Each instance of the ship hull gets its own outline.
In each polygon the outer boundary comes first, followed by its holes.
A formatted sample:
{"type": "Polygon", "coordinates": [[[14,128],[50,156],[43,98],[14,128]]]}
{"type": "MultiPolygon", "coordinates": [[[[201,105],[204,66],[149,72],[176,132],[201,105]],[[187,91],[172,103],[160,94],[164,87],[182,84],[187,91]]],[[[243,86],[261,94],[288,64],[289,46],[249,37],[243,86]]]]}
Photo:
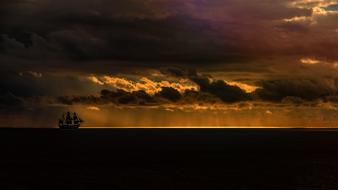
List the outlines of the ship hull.
{"type": "Polygon", "coordinates": [[[81,126],[79,125],[64,125],[63,124],[59,125],[59,128],[62,129],[77,129],[81,126]]]}

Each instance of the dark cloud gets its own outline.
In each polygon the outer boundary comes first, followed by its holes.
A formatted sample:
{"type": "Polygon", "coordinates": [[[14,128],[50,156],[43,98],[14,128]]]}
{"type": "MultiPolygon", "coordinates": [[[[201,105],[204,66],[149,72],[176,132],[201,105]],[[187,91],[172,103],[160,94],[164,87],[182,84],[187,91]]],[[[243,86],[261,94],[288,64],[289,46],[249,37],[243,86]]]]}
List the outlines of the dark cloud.
{"type": "MultiPolygon", "coordinates": [[[[161,70],[161,74],[162,73],[166,75],[171,75],[175,77],[182,78],[187,77],[188,75],[188,74],[185,70],[177,68],[173,68],[173,67],[171,68],[166,68],[161,70]]],[[[196,73],[195,70],[194,72],[196,73]]]]}
{"type": "Polygon", "coordinates": [[[338,92],[338,78],[308,79],[292,79],[264,80],[259,82],[260,88],[250,94],[246,92],[238,86],[231,85],[224,81],[216,79],[211,76],[198,73],[194,70],[175,68],[162,69],[161,71],[164,75],[176,77],[178,81],[183,79],[192,81],[199,86],[198,90],[188,90],[180,92],[176,89],[169,87],[164,87],[158,92],[154,94],[149,94],[143,90],[135,91],[128,91],[116,88],[113,90],[106,85],[101,86],[91,82],[87,79],[83,79],[75,77],[46,74],[34,71],[23,71],[19,73],[9,72],[2,75],[3,79],[0,83],[0,88],[4,92],[10,92],[11,97],[6,93],[2,98],[4,103],[6,98],[10,98],[11,102],[22,100],[32,101],[32,98],[41,98],[48,97],[51,99],[58,97],[56,102],[67,105],[78,104],[91,104],[96,105],[105,104],[128,105],[138,105],[142,106],[153,105],[160,105],[168,103],[178,104],[217,103],[235,103],[249,101],[270,101],[300,105],[305,101],[313,101],[318,100],[334,102],[338,92]],[[99,95],[95,95],[99,90],[104,88],[99,95]],[[93,87],[89,90],[85,91],[89,86],[93,87]]]}
{"type": "Polygon", "coordinates": [[[198,85],[200,89],[200,92],[208,93],[214,95],[214,96],[219,98],[223,101],[228,103],[242,101],[250,100],[250,95],[240,88],[239,87],[227,84],[225,81],[221,80],[216,80],[211,77],[213,76],[208,76],[199,74],[194,70],[184,70],[176,68],[169,68],[164,71],[161,72],[178,77],[185,77],[189,79],[198,85]]]}
{"type": "Polygon", "coordinates": [[[113,90],[109,90],[105,89],[101,91],[100,96],[62,96],[57,98],[57,103],[69,105],[76,104],[105,104],[128,105],[158,105],[167,102],[163,100],[171,102],[176,102],[180,100],[182,96],[178,91],[172,88],[167,87],[163,87],[159,92],[153,95],[148,94],[142,90],[130,92],[120,89],[113,90]]]}
{"type": "Polygon", "coordinates": [[[32,55],[31,59],[38,59],[44,56],[47,62],[51,59],[68,59],[80,61],[113,60],[123,60],[135,62],[147,62],[145,66],[153,66],[155,61],[168,63],[187,62],[194,64],[198,62],[229,62],[243,59],[245,57],[265,56],[268,52],[283,55],[295,52],[302,54],[318,54],[324,56],[336,56],[330,51],[321,51],[327,47],[338,49],[334,43],[328,43],[326,39],[314,38],[315,34],[309,25],[286,23],[281,19],[296,17],[309,17],[313,14],[311,8],[301,8],[289,6],[287,2],[283,0],[273,1],[221,1],[217,0],[212,2],[196,1],[154,1],[124,0],[110,1],[106,0],[98,1],[81,1],[77,0],[67,1],[32,1],[19,0],[4,2],[0,12],[3,16],[0,33],[6,34],[9,39],[13,39],[32,49],[36,48],[40,52],[44,49],[45,53],[32,55]],[[35,35],[44,43],[38,43],[34,40],[35,35]],[[298,31],[302,32],[307,31],[306,35],[299,36],[298,31]],[[289,34],[292,30],[296,34],[289,34]],[[320,43],[322,48],[317,48],[320,43]]]}
{"type": "Polygon", "coordinates": [[[181,95],[176,89],[168,87],[162,87],[161,91],[156,94],[155,96],[157,96],[162,97],[171,101],[175,102],[181,99],[182,96],[181,95]]]}
{"type": "Polygon", "coordinates": [[[192,82],[193,81],[200,86],[200,91],[209,93],[221,99],[222,101],[227,102],[236,102],[240,101],[249,100],[250,96],[243,90],[240,88],[236,86],[232,86],[221,80],[217,80],[213,81],[206,77],[202,77],[196,76],[191,78],[192,82]]]}
{"type": "Polygon", "coordinates": [[[198,91],[192,90],[186,90],[184,94],[183,93],[182,101],[186,104],[194,104],[198,103],[204,104],[202,103],[212,104],[221,103],[222,101],[217,97],[209,93],[205,92],[198,91]]]}
{"type": "Polygon", "coordinates": [[[331,102],[338,103],[338,95],[333,95],[331,96],[327,96],[325,99],[326,101],[331,102]]]}
{"type": "MultiPolygon", "coordinates": [[[[32,35],[33,34],[45,40],[51,54],[59,53],[60,58],[64,57],[77,60],[118,60],[141,61],[169,61],[186,60],[186,61],[203,59],[204,60],[214,59],[213,56],[219,57],[215,46],[212,39],[204,32],[210,28],[209,24],[205,21],[189,17],[183,19],[179,16],[162,16],[161,8],[157,8],[157,3],[146,3],[135,1],[117,1],[113,2],[109,1],[103,1],[100,3],[92,3],[85,1],[69,3],[44,3],[37,0],[32,6],[29,15],[8,14],[7,18],[4,22],[4,27],[2,33],[22,43],[27,47],[31,47],[33,42],[32,35]],[[74,7],[77,11],[71,9],[75,4],[79,4],[79,7],[74,7]],[[112,8],[107,11],[107,7],[112,8]]],[[[13,8],[13,14],[17,11],[13,8]]],[[[27,14],[30,10],[26,10],[27,14]]]]}
{"type": "Polygon", "coordinates": [[[297,99],[301,99],[309,101],[314,100],[321,99],[338,94],[338,78],[331,79],[296,79],[292,80],[290,79],[263,81],[261,82],[262,88],[255,91],[255,95],[256,93],[261,99],[271,101],[280,101],[288,97],[294,97],[297,99]]]}
{"type": "Polygon", "coordinates": [[[66,104],[66,105],[79,104],[97,104],[95,105],[105,104],[128,105],[126,104],[141,105],[148,105],[152,104],[157,103],[154,97],[141,90],[140,91],[130,92],[121,89],[111,90],[110,90],[105,89],[100,92],[100,96],[62,96],[57,98],[57,103],[66,104]]]}
{"type": "Polygon", "coordinates": [[[0,110],[2,111],[4,110],[9,111],[21,109],[24,105],[24,100],[21,98],[16,96],[12,93],[7,91],[0,90],[0,110]]]}
{"type": "Polygon", "coordinates": [[[14,33],[9,33],[8,36],[10,39],[14,39],[23,44],[27,48],[31,47],[33,44],[32,38],[32,34],[31,33],[23,32],[12,32],[14,33]]]}
{"type": "Polygon", "coordinates": [[[72,95],[89,94],[93,94],[97,92],[100,88],[94,85],[90,82],[80,78],[82,77],[71,75],[67,75],[47,73],[41,73],[38,71],[28,71],[22,70],[18,72],[13,71],[9,70],[5,70],[0,72],[0,90],[7,91],[12,93],[16,96],[20,97],[24,97],[55,96],[72,95]]]}
{"type": "MultiPolygon", "coordinates": [[[[189,79],[198,84],[200,88],[200,92],[196,92],[197,94],[202,92],[207,93],[219,98],[224,102],[254,101],[256,100],[284,102],[299,104],[305,101],[321,100],[328,101],[334,101],[338,93],[338,77],[314,78],[316,77],[308,78],[282,79],[268,80],[260,80],[257,85],[260,87],[255,91],[251,93],[247,93],[242,89],[236,86],[229,85],[225,81],[213,79],[213,77],[199,74],[193,70],[184,70],[177,68],[170,68],[162,71],[163,73],[177,77],[184,77],[189,79]]],[[[193,95],[194,91],[189,93],[193,95]]]]}
{"type": "Polygon", "coordinates": [[[240,88],[236,86],[232,86],[221,80],[215,80],[207,76],[201,75],[192,70],[188,71],[173,68],[162,71],[173,75],[188,78],[199,86],[200,91],[191,90],[187,90],[181,93],[178,90],[171,87],[162,87],[161,90],[153,95],[149,94],[142,90],[130,92],[121,89],[109,90],[105,89],[101,91],[100,96],[93,96],[67,97],[63,96],[58,98],[58,102],[65,104],[81,103],[88,104],[92,103],[95,104],[110,104],[108,103],[118,104],[151,105],[155,104],[158,105],[168,102],[167,101],[175,103],[179,102],[184,104],[189,103],[199,103],[197,102],[213,103],[217,102],[232,103],[251,100],[251,95],[240,88]]]}
{"type": "Polygon", "coordinates": [[[155,102],[154,98],[150,95],[145,92],[146,91],[141,90],[132,92],[128,92],[120,89],[115,90],[117,91],[113,91],[107,90],[106,89],[101,91],[101,99],[105,102],[115,103],[122,104],[138,104],[142,105],[151,104],[155,102]]]}

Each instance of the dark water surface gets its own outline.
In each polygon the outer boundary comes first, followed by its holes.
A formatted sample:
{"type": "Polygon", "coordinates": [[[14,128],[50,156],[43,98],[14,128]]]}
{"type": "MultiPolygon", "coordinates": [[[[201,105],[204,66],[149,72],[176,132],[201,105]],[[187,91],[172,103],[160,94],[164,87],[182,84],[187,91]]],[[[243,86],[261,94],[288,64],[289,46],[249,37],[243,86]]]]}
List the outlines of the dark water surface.
{"type": "Polygon", "coordinates": [[[246,189],[268,190],[279,189],[284,190],[291,189],[310,190],[315,189],[334,190],[338,189],[338,131],[322,129],[90,129],[70,130],[48,129],[0,129],[0,189],[123,189],[143,189],[147,190],[188,189],[198,190],[231,189],[237,190],[246,189]]]}

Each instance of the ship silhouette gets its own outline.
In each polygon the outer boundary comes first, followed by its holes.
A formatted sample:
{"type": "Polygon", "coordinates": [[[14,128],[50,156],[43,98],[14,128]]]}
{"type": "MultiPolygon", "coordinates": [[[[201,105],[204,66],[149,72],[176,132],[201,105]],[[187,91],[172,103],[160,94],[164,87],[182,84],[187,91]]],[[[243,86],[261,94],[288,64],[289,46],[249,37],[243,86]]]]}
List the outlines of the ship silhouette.
{"type": "Polygon", "coordinates": [[[76,113],[75,111],[71,117],[71,112],[68,112],[63,114],[61,119],[59,119],[59,128],[64,129],[76,129],[80,127],[80,125],[83,121],[84,120],[80,119],[76,113]]]}

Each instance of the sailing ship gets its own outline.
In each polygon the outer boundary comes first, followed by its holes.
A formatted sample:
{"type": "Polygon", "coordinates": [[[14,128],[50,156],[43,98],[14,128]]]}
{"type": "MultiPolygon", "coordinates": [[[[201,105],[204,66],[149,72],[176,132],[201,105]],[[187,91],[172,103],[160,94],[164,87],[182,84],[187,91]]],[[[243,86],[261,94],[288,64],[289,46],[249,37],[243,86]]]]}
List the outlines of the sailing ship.
{"type": "Polygon", "coordinates": [[[63,114],[61,119],[59,119],[59,128],[64,129],[76,129],[80,127],[80,125],[83,121],[83,120],[79,118],[76,112],[74,112],[72,116],[70,112],[65,113],[67,114],[63,114]]]}

